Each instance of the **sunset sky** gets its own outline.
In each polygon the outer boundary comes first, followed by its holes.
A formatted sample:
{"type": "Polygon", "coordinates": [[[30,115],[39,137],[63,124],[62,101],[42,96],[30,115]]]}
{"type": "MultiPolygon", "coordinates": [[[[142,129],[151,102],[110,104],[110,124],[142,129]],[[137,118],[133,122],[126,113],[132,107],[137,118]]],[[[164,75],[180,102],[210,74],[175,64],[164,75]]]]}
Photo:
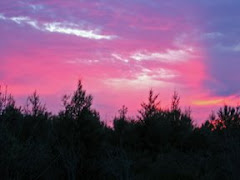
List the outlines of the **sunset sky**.
{"type": "Polygon", "coordinates": [[[78,79],[82,79],[83,84],[88,93],[92,94],[94,98],[93,105],[101,114],[102,119],[110,119],[116,114],[118,109],[124,104],[129,108],[130,115],[136,115],[141,103],[145,101],[151,88],[159,95],[163,107],[169,107],[172,95],[175,89],[181,97],[181,106],[185,108],[190,106],[192,110],[192,115],[196,122],[200,123],[206,120],[211,111],[224,104],[238,105],[240,92],[240,0],[234,0],[117,0],[101,0],[97,1],[71,0],[0,0],[0,84],[8,86],[8,91],[12,93],[19,104],[24,104],[26,97],[36,90],[51,111],[55,112],[61,108],[61,97],[72,92],[76,87],[78,79]]]}

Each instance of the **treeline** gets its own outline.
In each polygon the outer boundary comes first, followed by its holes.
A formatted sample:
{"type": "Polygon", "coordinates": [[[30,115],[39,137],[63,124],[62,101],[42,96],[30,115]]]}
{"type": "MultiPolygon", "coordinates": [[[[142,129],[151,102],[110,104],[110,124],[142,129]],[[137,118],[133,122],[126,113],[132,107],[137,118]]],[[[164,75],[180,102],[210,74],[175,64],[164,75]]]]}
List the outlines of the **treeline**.
{"type": "Polygon", "coordinates": [[[87,94],[80,81],[76,90],[71,96],[66,95],[63,99],[64,109],[57,115],[52,115],[41,103],[39,96],[35,93],[28,98],[26,107],[17,107],[12,96],[0,91],[0,179],[15,180],[50,180],[54,179],[63,180],[89,179],[112,180],[134,180],[181,179],[185,180],[192,179],[196,180],[207,179],[239,179],[240,155],[240,107],[233,107],[225,106],[216,113],[211,115],[208,121],[200,127],[194,126],[189,111],[183,111],[179,106],[179,96],[174,92],[170,109],[162,109],[159,104],[157,95],[150,91],[148,102],[142,104],[137,117],[134,119],[127,116],[127,109],[124,105],[119,111],[119,115],[113,120],[113,127],[109,127],[100,120],[99,113],[91,107],[92,103],[92,96],[87,94]]]}

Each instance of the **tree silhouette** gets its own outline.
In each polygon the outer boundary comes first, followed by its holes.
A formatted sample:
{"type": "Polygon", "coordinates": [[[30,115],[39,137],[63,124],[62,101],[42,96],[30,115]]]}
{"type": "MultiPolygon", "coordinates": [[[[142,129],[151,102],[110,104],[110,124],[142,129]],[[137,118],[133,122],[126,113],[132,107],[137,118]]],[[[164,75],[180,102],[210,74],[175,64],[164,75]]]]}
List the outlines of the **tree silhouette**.
{"type": "Polygon", "coordinates": [[[148,103],[143,102],[141,105],[142,109],[140,110],[139,111],[140,115],[139,118],[141,121],[146,120],[154,116],[160,109],[160,101],[157,101],[157,99],[159,95],[155,95],[154,96],[153,91],[152,88],[149,92],[148,103]]]}
{"type": "Polygon", "coordinates": [[[0,171],[1,179],[36,179],[40,180],[55,179],[63,180],[88,179],[104,179],[108,180],[137,179],[195,179],[199,180],[206,179],[228,179],[232,180],[239,179],[240,153],[240,107],[224,106],[216,113],[212,113],[208,120],[200,127],[194,126],[190,111],[183,111],[180,106],[180,98],[177,92],[174,92],[169,109],[160,108],[160,102],[151,89],[147,102],[142,103],[138,116],[134,118],[127,115],[128,109],[123,105],[113,121],[113,127],[106,126],[100,119],[100,115],[92,106],[92,96],[87,94],[79,80],[77,88],[72,95],[65,95],[63,99],[63,109],[56,115],[52,115],[41,102],[39,96],[35,91],[27,100],[27,106],[23,108],[17,106],[13,97],[7,93],[7,90],[0,89],[0,171]]]}
{"type": "Polygon", "coordinates": [[[45,112],[46,114],[46,109],[45,105],[42,105],[40,101],[40,98],[36,91],[33,94],[27,98],[27,103],[25,109],[24,108],[25,114],[30,114],[28,115],[34,116],[36,117],[44,114],[45,112]]]}
{"type": "Polygon", "coordinates": [[[79,81],[77,89],[72,96],[66,96],[65,94],[63,101],[65,109],[61,113],[60,111],[59,117],[56,121],[55,127],[56,139],[56,147],[59,154],[68,173],[68,179],[75,179],[79,176],[83,176],[83,174],[87,172],[84,165],[87,163],[88,159],[92,156],[97,152],[101,145],[101,141],[103,134],[102,124],[99,119],[99,115],[96,111],[91,108],[92,102],[92,96],[86,94],[86,92],[82,87],[81,81],[79,81]],[[79,170],[79,175],[77,174],[79,170]]]}

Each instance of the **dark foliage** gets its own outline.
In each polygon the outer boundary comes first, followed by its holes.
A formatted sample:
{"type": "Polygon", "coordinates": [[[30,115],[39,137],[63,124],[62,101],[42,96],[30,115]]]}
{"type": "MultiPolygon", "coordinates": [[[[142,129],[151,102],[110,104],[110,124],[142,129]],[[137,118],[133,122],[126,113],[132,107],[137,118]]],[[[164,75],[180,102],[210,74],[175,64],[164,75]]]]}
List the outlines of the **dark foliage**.
{"type": "Polygon", "coordinates": [[[27,105],[23,107],[17,107],[13,98],[0,88],[0,171],[1,179],[24,180],[32,179],[34,180],[67,179],[71,180],[82,179],[129,180],[181,179],[185,180],[192,179],[196,180],[209,179],[239,179],[240,155],[240,107],[223,106],[216,114],[212,113],[209,119],[200,127],[195,127],[190,116],[190,111],[182,111],[179,105],[180,99],[177,93],[174,93],[170,109],[161,109],[157,94],[156,96],[151,89],[147,103],[142,103],[138,118],[131,118],[127,116],[128,109],[124,106],[119,110],[119,115],[113,119],[113,127],[109,127],[101,121],[98,112],[92,108],[92,96],[87,94],[79,80],[78,88],[71,96],[65,95],[63,99],[64,109],[57,115],[53,115],[47,111],[36,92],[27,99],[27,105]]]}

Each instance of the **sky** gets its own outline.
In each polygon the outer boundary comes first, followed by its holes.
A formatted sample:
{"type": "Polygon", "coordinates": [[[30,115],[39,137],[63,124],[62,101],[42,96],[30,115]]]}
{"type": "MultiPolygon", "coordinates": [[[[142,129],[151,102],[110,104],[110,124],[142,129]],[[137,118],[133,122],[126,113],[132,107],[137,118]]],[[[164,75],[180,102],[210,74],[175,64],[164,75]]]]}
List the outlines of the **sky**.
{"type": "Polygon", "coordinates": [[[93,95],[93,105],[100,113],[102,119],[108,120],[115,116],[122,105],[126,105],[131,116],[136,115],[141,103],[146,100],[150,89],[159,94],[162,107],[166,108],[170,106],[172,94],[176,90],[181,98],[181,107],[186,108],[191,107],[192,116],[197,124],[204,122],[212,111],[225,104],[237,105],[240,99],[240,87],[238,83],[240,79],[240,36],[240,0],[203,0],[199,1],[193,0],[130,0],[93,0],[89,1],[79,0],[23,0],[19,1],[13,0],[0,0],[0,84],[8,86],[8,90],[15,98],[19,104],[24,104],[27,96],[31,94],[36,90],[50,111],[56,112],[62,108],[61,98],[65,94],[70,94],[76,89],[78,80],[81,79],[87,92],[93,95]]]}

